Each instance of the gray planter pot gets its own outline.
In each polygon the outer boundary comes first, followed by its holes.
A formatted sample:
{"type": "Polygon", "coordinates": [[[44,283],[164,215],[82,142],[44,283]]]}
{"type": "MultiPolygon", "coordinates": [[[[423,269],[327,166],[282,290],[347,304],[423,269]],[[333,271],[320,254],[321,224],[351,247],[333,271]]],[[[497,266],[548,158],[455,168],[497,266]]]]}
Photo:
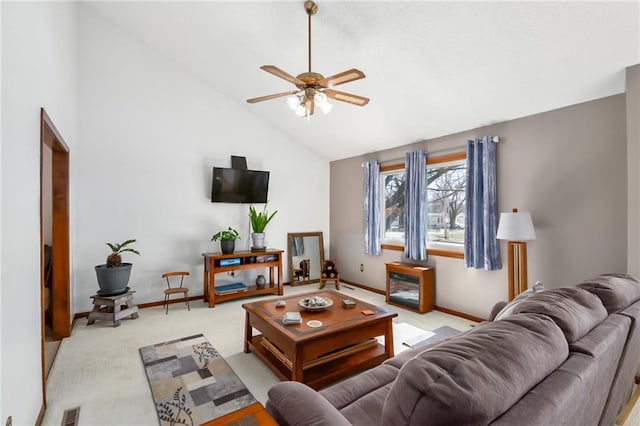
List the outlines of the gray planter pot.
{"type": "Polygon", "coordinates": [[[108,296],[109,295],[116,295],[124,293],[128,290],[127,284],[128,285],[132,264],[130,263],[123,263],[122,266],[109,268],[104,264],[95,266],[95,269],[100,290],[100,295],[108,296]]]}
{"type": "Polygon", "coordinates": [[[229,254],[234,252],[235,248],[235,240],[221,240],[220,244],[221,246],[221,250],[223,254],[229,254]]]}

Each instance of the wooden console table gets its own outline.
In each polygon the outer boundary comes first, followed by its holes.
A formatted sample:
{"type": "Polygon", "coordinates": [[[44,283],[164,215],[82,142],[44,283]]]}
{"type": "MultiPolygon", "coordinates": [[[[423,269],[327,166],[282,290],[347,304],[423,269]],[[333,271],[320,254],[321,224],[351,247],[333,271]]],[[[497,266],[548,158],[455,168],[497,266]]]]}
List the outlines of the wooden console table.
{"type": "Polygon", "coordinates": [[[211,308],[215,306],[216,301],[220,302],[230,300],[264,294],[272,294],[283,295],[282,260],[283,250],[268,249],[264,251],[257,252],[247,251],[239,251],[229,254],[223,254],[218,252],[210,253],[203,253],[204,267],[203,287],[204,301],[208,303],[211,308]],[[263,288],[257,288],[254,283],[243,283],[249,288],[245,291],[223,294],[215,294],[215,274],[238,270],[250,269],[269,268],[269,279],[263,288]],[[277,268],[277,278],[273,269],[277,268]]]}
{"type": "Polygon", "coordinates": [[[398,262],[386,263],[386,302],[392,304],[406,308],[420,313],[424,313],[433,310],[435,305],[435,269],[432,267],[424,267],[398,262]]]}

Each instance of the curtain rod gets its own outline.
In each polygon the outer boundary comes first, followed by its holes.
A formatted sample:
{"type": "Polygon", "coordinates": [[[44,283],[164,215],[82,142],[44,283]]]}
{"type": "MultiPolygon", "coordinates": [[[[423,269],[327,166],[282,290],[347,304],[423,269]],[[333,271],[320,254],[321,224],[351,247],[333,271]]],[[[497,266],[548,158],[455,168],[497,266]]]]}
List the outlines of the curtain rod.
{"type": "MultiPolygon", "coordinates": [[[[456,151],[463,148],[466,148],[466,144],[464,145],[459,145],[451,147],[444,148],[437,150],[431,151],[426,154],[435,154],[439,153],[452,151],[456,151]]],[[[379,162],[380,164],[385,163],[396,162],[405,160],[403,158],[395,158],[391,159],[385,160],[379,162]]],[[[495,143],[500,143],[500,137],[498,136],[491,137],[491,141],[495,143]]],[[[365,163],[362,163],[361,166],[364,167],[365,163]]],[[[481,139],[478,141],[483,142],[481,139]]]]}

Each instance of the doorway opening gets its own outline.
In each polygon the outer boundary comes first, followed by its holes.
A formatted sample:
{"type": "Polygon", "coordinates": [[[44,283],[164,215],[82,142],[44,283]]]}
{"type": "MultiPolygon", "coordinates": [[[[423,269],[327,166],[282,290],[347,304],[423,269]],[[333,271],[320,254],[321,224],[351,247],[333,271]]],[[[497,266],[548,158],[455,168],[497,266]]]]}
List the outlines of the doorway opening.
{"type": "Polygon", "coordinates": [[[69,213],[69,149],[45,110],[41,107],[40,134],[41,155],[40,164],[41,187],[40,192],[40,221],[41,227],[40,238],[41,292],[42,380],[44,405],[46,408],[46,377],[54,356],[58,345],[49,343],[58,341],[70,335],[71,327],[70,296],[69,213]]]}

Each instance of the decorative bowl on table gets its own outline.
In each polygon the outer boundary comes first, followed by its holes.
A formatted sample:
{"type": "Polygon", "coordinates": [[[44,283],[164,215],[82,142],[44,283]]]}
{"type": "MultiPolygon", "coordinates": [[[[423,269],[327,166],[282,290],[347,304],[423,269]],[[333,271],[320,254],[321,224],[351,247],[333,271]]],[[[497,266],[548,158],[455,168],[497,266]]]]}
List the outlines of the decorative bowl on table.
{"type": "Polygon", "coordinates": [[[299,300],[298,305],[308,311],[321,311],[333,305],[333,300],[315,296],[311,297],[307,297],[299,300]]]}

